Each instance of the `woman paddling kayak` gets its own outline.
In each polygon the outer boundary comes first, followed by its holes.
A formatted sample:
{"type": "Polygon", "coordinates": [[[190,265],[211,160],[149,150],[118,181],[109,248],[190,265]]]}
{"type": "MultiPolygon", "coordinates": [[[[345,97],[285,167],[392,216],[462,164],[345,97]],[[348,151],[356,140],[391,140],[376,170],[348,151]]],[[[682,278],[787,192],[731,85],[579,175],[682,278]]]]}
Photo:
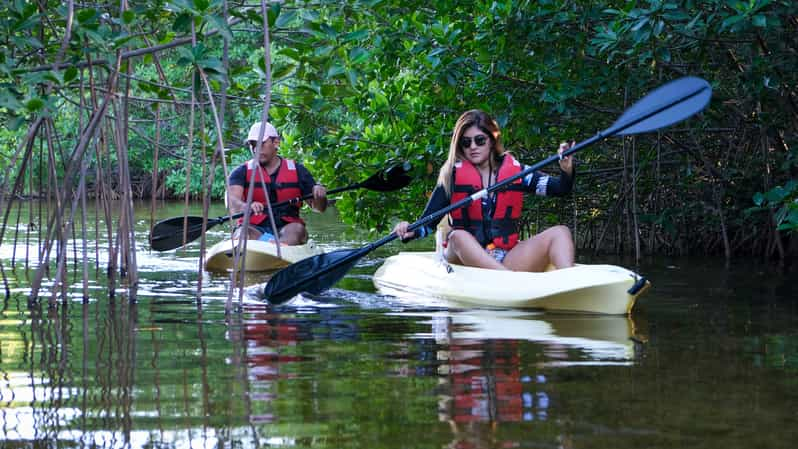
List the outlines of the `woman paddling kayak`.
{"type": "MultiPolygon", "coordinates": [[[[452,229],[444,239],[444,254],[448,262],[475,267],[506,270],[540,272],[550,264],[558,268],[572,267],[574,263],[574,245],[570,230],[562,225],[551,227],[525,240],[519,240],[518,225],[523,204],[523,193],[532,193],[544,196],[562,196],[571,192],[575,173],[571,157],[567,156],[559,160],[560,175],[556,177],[537,171],[512,183],[509,187],[472,202],[470,206],[450,212],[450,224],[452,229]]],[[[485,112],[471,109],[460,116],[454,127],[448,157],[440,171],[436,187],[422,215],[426,216],[520,172],[526,168],[504,149],[498,124],[485,112]]],[[[434,231],[437,221],[408,233],[408,222],[402,221],[395,226],[394,231],[404,242],[429,235],[434,231]]],[[[559,148],[560,153],[571,147],[574,143],[562,143],[559,148]]]]}

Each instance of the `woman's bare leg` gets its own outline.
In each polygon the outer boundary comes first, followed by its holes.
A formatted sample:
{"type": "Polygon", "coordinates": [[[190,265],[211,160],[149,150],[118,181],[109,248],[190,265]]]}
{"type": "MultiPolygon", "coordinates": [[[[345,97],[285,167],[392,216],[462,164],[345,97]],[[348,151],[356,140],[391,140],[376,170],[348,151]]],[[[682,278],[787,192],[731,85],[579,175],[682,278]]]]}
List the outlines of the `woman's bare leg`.
{"type": "Polygon", "coordinates": [[[450,233],[445,254],[448,262],[460,264],[474,267],[496,269],[506,269],[505,266],[498,262],[491,256],[487,252],[468,231],[462,230],[455,230],[450,233]]]}
{"type": "Polygon", "coordinates": [[[559,269],[573,266],[575,253],[573,240],[569,227],[559,225],[547,229],[526,240],[520,242],[508,253],[503,262],[506,267],[515,271],[522,271],[539,272],[544,271],[550,263],[559,269]]]}

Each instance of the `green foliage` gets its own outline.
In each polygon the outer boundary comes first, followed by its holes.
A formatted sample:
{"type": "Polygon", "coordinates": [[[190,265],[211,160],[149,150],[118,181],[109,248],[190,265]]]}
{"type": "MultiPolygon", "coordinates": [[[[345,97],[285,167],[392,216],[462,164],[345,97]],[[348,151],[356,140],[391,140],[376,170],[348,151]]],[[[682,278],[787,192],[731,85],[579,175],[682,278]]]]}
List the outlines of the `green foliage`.
{"type": "Polygon", "coordinates": [[[753,197],[753,201],[757,208],[749,209],[752,211],[769,208],[775,210],[775,216],[776,226],[778,230],[788,230],[793,231],[798,230],[798,182],[792,179],[783,186],[779,185],[771,189],[764,193],[757,192],[753,197]]]}
{"type": "MultiPolygon", "coordinates": [[[[346,193],[337,204],[344,220],[383,232],[399,219],[414,220],[425,204],[447,152],[454,121],[465,109],[482,108],[493,115],[501,125],[506,146],[528,164],[550,155],[561,140],[585,138],[610,124],[627,105],[664,81],[688,74],[701,75],[712,82],[716,98],[706,113],[681,126],[680,132],[634,140],[639,221],[667,247],[693,229],[713,236],[722,212],[729,227],[758,226],[762,214],[741,214],[759,189],[757,206],[775,209],[780,229],[795,229],[792,148],[796,148],[798,53],[796,46],[798,3],[783,0],[600,2],[576,1],[322,0],[314,2],[270,2],[266,17],[270,29],[272,90],[269,117],[285,137],[280,153],[301,160],[330,188],[351,184],[396,161],[410,161],[414,167],[415,182],[400,192],[385,194],[363,191],[346,193]]],[[[194,42],[124,60],[131,69],[128,136],[133,179],[145,179],[152,171],[155,105],[162,117],[160,167],[171,195],[183,194],[188,161],[192,160],[190,191],[197,196],[202,190],[201,150],[209,162],[217,146],[215,125],[198,70],[207,74],[220,113],[222,89],[226,94],[221,140],[234,154],[251,123],[261,118],[266,77],[260,5],[230,8],[229,15],[240,22],[229,26],[219,0],[147,0],[120,12],[117,4],[77,5],[69,39],[62,48],[68,17],[63,3],[16,0],[0,5],[0,118],[9,130],[0,134],[3,169],[34,116],[53,116],[64,149],[73,148],[79,134],[77,104],[92,105],[88,83],[103,87],[117,52],[173,43],[196,32],[194,42]],[[192,92],[197,103],[193,123],[188,105],[192,92]],[[58,56],[66,65],[52,66],[58,56]],[[187,142],[191,126],[195,141],[187,142]]],[[[575,204],[586,204],[585,224],[607,226],[631,206],[630,142],[612,141],[580,152],[575,204]]],[[[542,202],[544,221],[562,221],[561,202],[542,202]]],[[[225,180],[219,171],[212,190],[220,200],[225,180]]],[[[114,140],[109,138],[109,163],[115,164],[114,140]]],[[[126,77],[117,90],[128,88],[126,77]]]]}
{"type": "MultiPolygon", "coordinates": [[[[323,178],[340,178],[342,173],[365,173],[374,165],[401,159],[415,163],[418,182],[401,195],[402,201],[392,202],[390,214],[405,218],[415,217],[422,207],[436,177],[435,171],[447,153],[451,130],[458,115],[466,109],[478,107],[491,111],[506,129],[506,137],[513,147],[554,146],[559,136],[540,136],[544,128],[537,119],[565,108],[565,102],[579,91],[567,88],[568,64],[526,64],[516,59],[536,52],[511,45],[517,41],[522,48],[535,41],[541,55],[553,39],[549,31],[558,24],[567,24],[574,16],[555,9],[542,11],[543,17],[533,21],[522,8],[532,7],[527,3],[491,4],[486,15],[473,15],[474,5],[463,6],[455,2],[436,2],[433,8],[426,8],[423,2],[381,3],[375,8],[357,8],[357,2],[344,14],[339,14],[336,4],[322,2],[323,6],[301,15],[303,29],[310,30],[310,40],[280,52],[295,61],[294,87],[300,96],[299,102],[310,107],[291,110],[289,116],[305,146],[311,148],[313,170],[322,170],[323,178]]],[[[377,206],[386,199],[365,193],[339,203],[344,216],[383,230],[391,224],[377,206]]],[[[555,125],[549,128],[558,134],[563,127],[555,125]]]]}

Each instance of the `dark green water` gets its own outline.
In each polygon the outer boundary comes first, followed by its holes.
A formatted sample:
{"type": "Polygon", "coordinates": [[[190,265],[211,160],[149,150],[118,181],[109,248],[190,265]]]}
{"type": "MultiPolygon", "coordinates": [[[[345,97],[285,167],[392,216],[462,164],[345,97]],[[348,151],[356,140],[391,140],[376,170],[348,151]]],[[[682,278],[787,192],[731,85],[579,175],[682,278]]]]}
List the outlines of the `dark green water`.
{"type": "MultiPolygon", "coordinates": [[[[90,282],[91,299],[84,304],[79,280],[73,284],[70,301],[29,303],[24,261],[11,268],[9,236],[0,253],[11,290],[0,307],[0,447],[183,448],[724,448],[793,448],[798,437],[798,309],[794,272],[756,261],[736,261],[728,267],[718,260],[645,260],[638,268],[617,260],[591,260],[635,268],[652,280],[654,286],[640,299],[631,318],[564,315],[512,310],[450,309],[412,304],[373,293],[370,276],[383,258],[403,248],[396,242],[371,255],[335,288],[322,295],[279,307],[266,306],[248,293],[227,312],[228,276],[204,273],[202,294],[196,294],[198,243],[178,252],[156,253],[146,251],[147,210],[140,211],[139,286],[135,305],[129,302],[123,288],[111,301],[103,282],[90,282]]],[[[343,226],[330,214],[310,215],[311,235],[328,249],[361,246],[367,239],[343,226]]],[[[209,232],[211,243],[225,237],[226,226],[209,232]]],[[[179,208],[159,212],[160,218],[181,213],[179,208]]]]}

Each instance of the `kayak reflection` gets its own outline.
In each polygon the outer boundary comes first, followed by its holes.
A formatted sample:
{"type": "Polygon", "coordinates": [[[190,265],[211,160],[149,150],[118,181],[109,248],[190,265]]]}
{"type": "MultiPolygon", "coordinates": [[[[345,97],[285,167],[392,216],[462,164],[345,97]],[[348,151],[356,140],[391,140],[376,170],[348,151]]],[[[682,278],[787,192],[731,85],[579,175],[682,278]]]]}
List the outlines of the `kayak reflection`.
{"type": "MultiPolygon", "coordinates": [[[[636,333],[634,323],[630,318],[601,316],[592,317],[533,314],[511,311],[470,310],[461,312],[449,312],[431,316],[432,335],[439,349],[436,354],[438,365],[438,419],[449,424],[454,440],[448,447],[478,447],[500,438],[496,426],[500,423],[514,423],[556,420],[552,408],[556,403],[558,380],[551,377],[552,369],[576,365],[632,364],[635,357],[635,344],[645,338],[636,333]]],[[[512,447],[520,443],[510,438],[501,445],[512,447]]],[[[566,440],[568,435],[559,435],[557,439],[566,440]]]]}
{"type": "MultiPolygon", "coordinates": [[[[450,432],[427,437],[440,439],[429,447],[482,447],[492,442],[513,447],[532,437],[498,431],[496,425],[537,423],[560,436],[564,432],[561,390],[569,388],[558,373],[575,373],[582,365],[634,365],[640,341],[645,341],[630,317],[616,316],[557,315],[517,310],[454,310],[439,308],[402,308],[393,303],[360,303],[352,307],[350,296],[345,304],[333,305],[335,298],[324,297],[292,307],[245,306],[240,329],[246,375],[247,419],[262,432],[285,437],[291,433],[275,433],[275,422],[285,427],[300,426],[307,432],[319,432],[319,425],[333,419],[338,427],[365,421],[392,428],[399,422],[415,424],[437,421],[446,424],[450,432]],[[405,405],[386,410],[384,405],[397,401],[405,405]]],[[[549,433],[540,440],[552,441],[549,433]]]]}
{"type": "Polygon", "coordinates": [[[495,310],[476,309],[460,311],[448,310],[430,314],[433,336],[438,345],[465,341],[522,340],[540,343],[547,357],[540,364],[546,366],[614,364],[632,364],[635,354],[635,344],[646,339],[631,316],[598,316],[575,314],[555,314],[540,312],[528,312],[516,310],[495,310]]]}

